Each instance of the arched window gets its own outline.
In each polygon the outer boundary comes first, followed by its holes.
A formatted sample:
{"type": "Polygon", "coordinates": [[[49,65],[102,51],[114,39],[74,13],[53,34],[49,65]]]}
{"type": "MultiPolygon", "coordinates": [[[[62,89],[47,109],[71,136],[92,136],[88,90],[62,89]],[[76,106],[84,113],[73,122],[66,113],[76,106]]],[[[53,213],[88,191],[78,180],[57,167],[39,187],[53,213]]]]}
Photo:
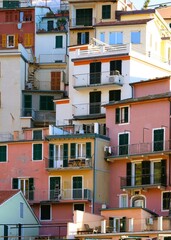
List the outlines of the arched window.
{"type": "Polygon", "coordinates": [[[132,199],[132,207],[143,207],[144,208],[146,204],[145,203],[145,197],[143,196],[134,196],[132,199]]]}

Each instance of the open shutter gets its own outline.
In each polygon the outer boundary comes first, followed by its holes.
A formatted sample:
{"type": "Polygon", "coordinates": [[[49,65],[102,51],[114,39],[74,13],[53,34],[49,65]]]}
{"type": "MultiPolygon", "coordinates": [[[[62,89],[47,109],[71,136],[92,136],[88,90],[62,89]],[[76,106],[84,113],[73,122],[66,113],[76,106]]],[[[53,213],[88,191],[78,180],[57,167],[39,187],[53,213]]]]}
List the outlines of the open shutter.
{"type": "Polygon", "coordinates": [[[13,178],[12,183],[12,189],[18,189],[18,178],[13,178]]]}
{"type": "Polygon", "coordinates": [[[64,155],[63,160],[63,167],[68,167],[68,144],[63,144],[63,157],[64,155]]]}
{"type": "Polygon", "coordinates": [[[71,152],[70,156],[71,158],[75,158],[76,156],[76,144],[75,143],[71,143],[70,148],[71,146],[71,152]]]}
{"type": "Polygon", "coordinates": [[[132,169],[132,165],[129,161],[129,163],[127,163],[127,184],[126,182],[127,186],[131,186],[131,181],[132,169]]]}
{"type": "Polygon", "coordinates": [[[34,179],[33,178],[29,178],[29,200],[34,200],[34,179]]]}
{"type": "Polygon", "coordinates": [[[7,47],[7,41],[6,34],[2,34],[2,47],[5,48],[7,47]]]}
{"type": "Polygon", "coordinates": [[[50,165],[47,167],[52,168],[54,167],[54,158],[53,160],[54,154],[54,145],[53,144],[49,144],[49,161],[48,165],[50,165]]]}
{"type": "Polygon", "coordinates": [[[125,107],[124,110],[125,111],[124,122],[128,122],[128,107],[125,107]]]}
{"type": "Polygon", "coordinates": [[[15,47],[18,47],[18,34],[15,34],[15,47]]]}
{"type": "Polygon", "coordinates": [[[168,185],[167,184],[166,169],[166,160],[165,159],[161,161],[161,184],[164,186],[168,185]]]}
{"type": "Polygon", "coordinates": [[[115,113],[115,123],[118,124],[120,123],[120,109],[118,108],[116,108],[115,113]]]}
{"type": "Polygon", "coordinates": [[[142,183],[143,185],[148,184],[150,184],[150,161],[142,161],[142,183]]]}
{"type": "Polygon", "coordinates": [[[91,142],[87,142],[86,145],[86,158],[91,158],[91,142]]]}

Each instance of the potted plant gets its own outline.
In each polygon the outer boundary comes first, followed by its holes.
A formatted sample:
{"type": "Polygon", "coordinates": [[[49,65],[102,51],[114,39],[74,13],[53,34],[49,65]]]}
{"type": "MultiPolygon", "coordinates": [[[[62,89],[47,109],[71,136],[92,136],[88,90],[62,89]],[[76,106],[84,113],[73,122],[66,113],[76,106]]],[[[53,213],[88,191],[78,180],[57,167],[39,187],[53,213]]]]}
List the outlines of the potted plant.
{"type": "Polygon", "coordinates": [[[64,29],[67,22],[66,18],[62,17],[63,18],[59,18],[57,21],[57,25],[61,31],[62,30],[64,29]]]}

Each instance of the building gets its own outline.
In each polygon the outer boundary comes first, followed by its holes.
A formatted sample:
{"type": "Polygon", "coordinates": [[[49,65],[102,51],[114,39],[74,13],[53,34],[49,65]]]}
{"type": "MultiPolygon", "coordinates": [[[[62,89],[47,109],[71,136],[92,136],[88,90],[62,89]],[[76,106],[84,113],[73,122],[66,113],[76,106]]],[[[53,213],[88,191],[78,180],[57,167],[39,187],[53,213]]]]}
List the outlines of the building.
{"type": "Polygon", "coordinates": [[[19,237],[17,236],[26,237],[37,237],[39,233],[39,221],[32,210],[21,191],[17,190],[0,190],[0,217],[1,215],[0,224],[0,236],[9,237],[19,237]]]}

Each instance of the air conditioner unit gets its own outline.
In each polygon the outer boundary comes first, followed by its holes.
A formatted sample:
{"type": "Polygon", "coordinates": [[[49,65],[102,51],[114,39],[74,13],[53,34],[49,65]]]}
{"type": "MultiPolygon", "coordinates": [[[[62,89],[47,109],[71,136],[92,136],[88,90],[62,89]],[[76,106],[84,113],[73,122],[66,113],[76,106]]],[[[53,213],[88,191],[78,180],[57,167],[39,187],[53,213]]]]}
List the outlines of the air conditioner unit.
{"type": "Polygon", "coordinates": [[[152,225],[153,223],[153,218],[151,217],[146,219],[146,224],[148,225],[152,225]]]}
{"type": "Polygon", "coordinates": [[[110,76],[109,78],[109,82],[115,82],[115,76],[110,76]]]}

